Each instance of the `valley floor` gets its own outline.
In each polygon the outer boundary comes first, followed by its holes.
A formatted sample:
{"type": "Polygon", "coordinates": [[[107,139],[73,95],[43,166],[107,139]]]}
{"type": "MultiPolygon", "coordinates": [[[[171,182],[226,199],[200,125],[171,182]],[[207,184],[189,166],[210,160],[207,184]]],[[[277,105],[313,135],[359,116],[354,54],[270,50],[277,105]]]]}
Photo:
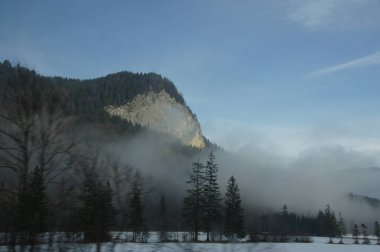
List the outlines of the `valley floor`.
{"type": "MultiPolygon", "coordinates": [[[[109,252],[122,252],[126,251],[130,252],[134,251],[141,252],[177,252],[184,251],[189,252],[193,251],[202,252],[232,252],[236,251],[249,252],[351,252],[355,251],[362,252],[380,251],[380,245],[376,245],[374,240],[371,245],[353,245],[351,239],[346,239],[344,244],[327,244],[329,238],[313,237],[313,243],[201,243],[159,243],[155,242],[145,243],[121,243],[117,244],[111,243],[100,244],[100,251],[109,252]]],[[[34,251],[70,251],[93,252],[97,251],[97,244],[65,244],[57,244],[50,248],[46,245],[42,245],[36,246],[34,251]]],[[[23,247],[25,248],[20,247],[16,247],[16,251],[30,251],[30,247],[23,247]]],[[[0,251],[12,251],[8,246],[0,246],[0,251]]]]}

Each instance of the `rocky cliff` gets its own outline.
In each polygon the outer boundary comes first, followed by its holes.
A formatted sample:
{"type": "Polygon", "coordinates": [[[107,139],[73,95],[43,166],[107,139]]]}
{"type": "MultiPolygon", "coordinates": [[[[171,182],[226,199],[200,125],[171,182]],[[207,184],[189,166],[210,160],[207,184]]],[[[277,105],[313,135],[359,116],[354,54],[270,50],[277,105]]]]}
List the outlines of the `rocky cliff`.
{"type": "Polygon", "coordinates": [[[113,116],[118,116],[123,119],[139,125],[147,127],[172,136],[178,138],[183,144],[199,148],[205,148],[205,141],[202,135],[200,126],[195,117],[187,107],[177,101],[164,91],[157,92],[150,91],[149,93],[137,95],[132,101],[120,106],[109,105],[104,107],[106,112],[113,116]]]}

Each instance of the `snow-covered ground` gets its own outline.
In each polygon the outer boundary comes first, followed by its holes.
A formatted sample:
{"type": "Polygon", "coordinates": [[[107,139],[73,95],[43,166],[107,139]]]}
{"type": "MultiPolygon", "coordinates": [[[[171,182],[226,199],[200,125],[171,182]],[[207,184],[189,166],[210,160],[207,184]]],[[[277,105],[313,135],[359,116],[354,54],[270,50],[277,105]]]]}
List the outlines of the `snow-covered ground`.
{"type": "MultiPolygon", "coordinates": [[[[105,251],[122,252],[126,251],[130,252],[134,251],[143,252],[177,252],[184,251],[189,252],[193,251],[206,252],[234,252],[232,251],[267,252],[351,252],[355,251],[362,252],[380,251],[380,245],[376,245],[376,241],[373,236],[371,240],[372,245],[358,245],[352,244],[352,240],[349,236],[344,239],[344,244],[328,244],[328,238],[320,237],[312,237],[313,243],[201,243],[163,243],[155,242],[156,236],[152,235],[149,243],[108,243],[100,244],[100,251],[105,251]]],[[[41,245],[37,246],[35,251],[74,251],[93,252],[97,251],[97,244],[79,244],[61,243],[49,248],[48,245],[41,245]]],[[[10,251],[10,248],[5,246],[0,246],[0,251],[10,251]]],[[[29,247],[25,247],[24,250],[20,247],[16,247],[16,251],[29,251],[29,247]]],[[[339,240],[335,238],[334,242],[338,242],[339,240]]]]}
{"type": "MultiPolygon", "coordinates": [[[[271,252],[347,252],[355,251],[360,252],[365,252],[380,251],[380,245],[357,245],[347,244],[345,245],[314,242],[315,243],[230,243],[226,244],[214,243],[146,243],[142,244],[136,243],[112,244],[101,244],[101,251],[109,251],[120,252],[124,251],[153,252],[177,252],[181,251],[218,252],[228,252],[239,251],[260,252],[264,251],[271,252]]],[[[78,251],[89,252],[96,251],[96,245],[92,244],[62,244],[49,249],[47,246],[37,246],[35,251],[78,251]]],[[[9,247],[1,246],[0,251],[10,251],[9,247]]],[[[23,251],[20,247],[16,251],[23,251]]],[[[25,248],[25,251],[29,251],[29,248],[25,248]]]]}

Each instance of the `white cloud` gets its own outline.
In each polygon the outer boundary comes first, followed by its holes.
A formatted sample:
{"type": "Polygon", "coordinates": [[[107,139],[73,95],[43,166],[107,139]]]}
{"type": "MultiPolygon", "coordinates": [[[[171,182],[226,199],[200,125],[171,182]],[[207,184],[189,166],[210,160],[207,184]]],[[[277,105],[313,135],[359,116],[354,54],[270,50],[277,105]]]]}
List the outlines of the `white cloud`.
{"type": "Polygon", "coordinates": [[[372,54],[353,60],[343,63],[325,68],[319,70],[311,73],[306,76],[307,77],[316,77],[333,73],[354,68],[360,68],[372,66],[380,64],[380,51],[379,51],[372,54]]]}
{"type": "Polygon", "coordinates": [[[380,7],[379,1],[375,0],[315,0],[311,1],[301,0],[289,0],[289,6],[287,15],[290,20],[299,23],[308,28],[315,29],[349,29],[371,25],[376,25],[379,20],[379,16],[378,14],[380,7]]]}
{"type": "Polygon", "coordinates": [[[334,10],[335,4],[336,6],[336,1],[330,0],[322,0],[318,1],[309,1],[305,2],[305,1],[301,4],[297,3],[296,5],[294,2],[294,8],[289,14],[289,18],[294,21],[301,23],[306,26],[312,27],[325,25],[326,23],[331,22],[332,14],[334,10]]]}
{"type": "MultiPolygon", "coordinates": [[[[203,125],[203,131],[205,135],[228,151],[239,153],[247,157],[253,156],[266,159],[266,161],[275,162],[283,166],[290,161],[297,159],[303,153],[309,150],[330,149],[341,148],[349,152],[361,153],[372,157],[373,156],[377,157],[380,152],[380,135],[374,129],[378,123],[372,122],[352,123],[326,122],[314,125],[263,125],[223,119],[211,119],[203,125]]],[[[380,158],[375,159],[380,162],[380,158]]],[[[362,162],[366,164],[369,162],[362,162]]]]}

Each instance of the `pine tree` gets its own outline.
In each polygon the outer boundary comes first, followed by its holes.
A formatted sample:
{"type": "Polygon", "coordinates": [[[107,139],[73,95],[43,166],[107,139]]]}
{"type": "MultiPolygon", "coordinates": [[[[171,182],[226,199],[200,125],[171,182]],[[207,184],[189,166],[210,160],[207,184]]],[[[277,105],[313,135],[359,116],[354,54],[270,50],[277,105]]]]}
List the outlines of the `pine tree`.
{"type": "Polygon", "coordinates": [[[377,220],[374,224],[374,236],[378,237],[377,238],[377,244],[380,244],[380,225],[378,221],[377,220]]]}
{"type": "Polygon", "coordinates": [[[204,172],[205,167],[199,160],[198,162],[194,162],[192,167],[192,171],[190,175],[190,180],[186,182],[191,185],[190,189],[186,190],[187,195],[184,200],[184,206],[183,210],[184,210],[183,216],[186,223],[190,225],[194,233],[193,238],[194,241],[198,241],[198,233],[200,229],[201,221],[203,214],[203,208],[205,200],[203,187],[205,183],[204,172]]]}
{"type": "Polygon", "coordinates": [[[146,224],[145,222],[143,204],[142,206],[141,198],[142,188],[140,174],[136,171],[132,187],[132,195],[130,199],[129,218],[129,224],[130,228],[133,232],[132,241],[135,242],[139,240],[144,241],[146,237],[146,232],[144,232],[146,228],[146,224]]]}
{"type": "Polygon", "coordinates": [[[361,226],[363,238],[363,244],[370,244],[370,242],[368,238],[367,227],[366,225],[362,223],[361,226]]]}
{"type": "Polygon", "coordinates": [[[285,203],[281,209],[281,211],[280,215],[283,216],[288,216],[289,212],[288,213],[288,208],[286,204],[285,203]]]}
{"type": "Polygon", "coordinates": [[[101,181],[96,173],[92,171],[86,172],[81,195],[79,197],[80,206],[78,212],[78,222],[79,224],[78,229],[84,233],[84,237],[85,241],[98,242],[108,241],[111,237],[109,233],[113,223],[115,214],[115,210],[112,204],[113,193],[109,183],[105,183],[101,181]]]}
{"type": "Polygon", "coordinates": [[[44,177],[42,171],[38,165],[34,170],[27,182],[27,185],[23,191],[23,193],[19,195],[19,201],[17,209],[16,218],[16,227],[21,236],[20,238],[21,242],[26,242],[26,241],[30,244],[34,244],[37,235],[45,231],[47,222],[48,212],[48,200],[45,189],[44,182],[44,177]]]}
{"type": "Polygon", "coordinates": [[[94,228],[94,224],[98,217],[96,205],[97,199],[97,176],[92,172],[86,172],[81,194],[79,196],[79,203],[80,205],[78,211],[78,230],[83,231],[84,233],[84,239],[90,241],[96,240],[96,236],[94,228]]]}
{"type": "Polygon", "coordinates": [[[359,243],[358,238],[358,237],[360,234],[359,228],[357,224],[356,223],[353,227],[352,233],[353,235],[354,243],[357,244],[359,243]]]}
{"type": "Polygon", "coordinates": [[[100,221],[99,219],[100,226],[103,231],[105,240],[106,239],[108,239],[112,238],[109,233],[110,230],[115,220],[116,211],[113,205],[113,195],[114,193],[110,185],[109,181],[104,182],[106,183],[100,182],[99,185],[99,189],[100,203],[99,207],[100,215],[100,221]]]}
{"type": "Polygon", "coordinates": [[[281,231],[282,231],[284,236],[284,240],[287,240],[287,235],[289,228],[289,215],[288,208],[286,204],[285,203],[281,209],[280,215],[281,227],[281,231]]]}
{"type": "Polygon", "coordinates": [[[329,243],[333,243],[333,237],[335,237],[338,229],[337,221],[335,215],[335,213],[331,210],[330,205],[327,205],[325,211],[325,228],[329,237],[329,243]]]}
{"type": "Polygon", "coordinates": [[[163,196],[161,196],[158,209],[159,215],[159,224],[160,240],[161,242],[165,242],[168,241],[168,233],[167,235],[168,223],[167,219],[166,204],[165,197],[163,196]]]}
{"type": "Polygon", "coordinates": [[[226,236],[230,239],[237,235],[237,237],[242,238],[245,236],[244,219],[244,212],[241,206],[240,192],[238,186],[233,176],[231,176],[228,182],[227,189],[225,196],[225,221],[224,232],[226,236]]]}
{"type": "Polygon", "coordinates": [[[48,200],[44,184],[44,175],[41,169],[37,166],[33,172],[31,180],[29,184],[30,190],[30,208],[29,208],[31,219],[31,227],[32,235],[34,236],[45,231],[47,222],[48,212],[48,200]]]}
{"type": "Polygon", "coordinates": [[[321,210],[319,210],[315,221],[316,223],[317,235],[322,236],[326,236],[325,223],[325,216],[323,211],[321,210]]]}
{"type": "Polygon", "coordinates": [[[344,218],[342,216],[340,212],[339,212],[338,229],[339,231],[340,243],[343,244],[343,235],[347,234],[346,233],[346,230],[344,218]]]}
{"type": "Polygon", "coordinates": [[[207,241],[211,240],[210,239],[210,232],[212,228],[212,224],[215,223],[221,219],[221,215],[220,211],[221,207],[221,195],[217,181],[217,175],[218,169],[213,152],[210,152],[209,156],[209,160],[207,162],[205,170],[205,176],[204,193],[205,197],[204,216],[204,222],[207,235],[207,241]]]}

